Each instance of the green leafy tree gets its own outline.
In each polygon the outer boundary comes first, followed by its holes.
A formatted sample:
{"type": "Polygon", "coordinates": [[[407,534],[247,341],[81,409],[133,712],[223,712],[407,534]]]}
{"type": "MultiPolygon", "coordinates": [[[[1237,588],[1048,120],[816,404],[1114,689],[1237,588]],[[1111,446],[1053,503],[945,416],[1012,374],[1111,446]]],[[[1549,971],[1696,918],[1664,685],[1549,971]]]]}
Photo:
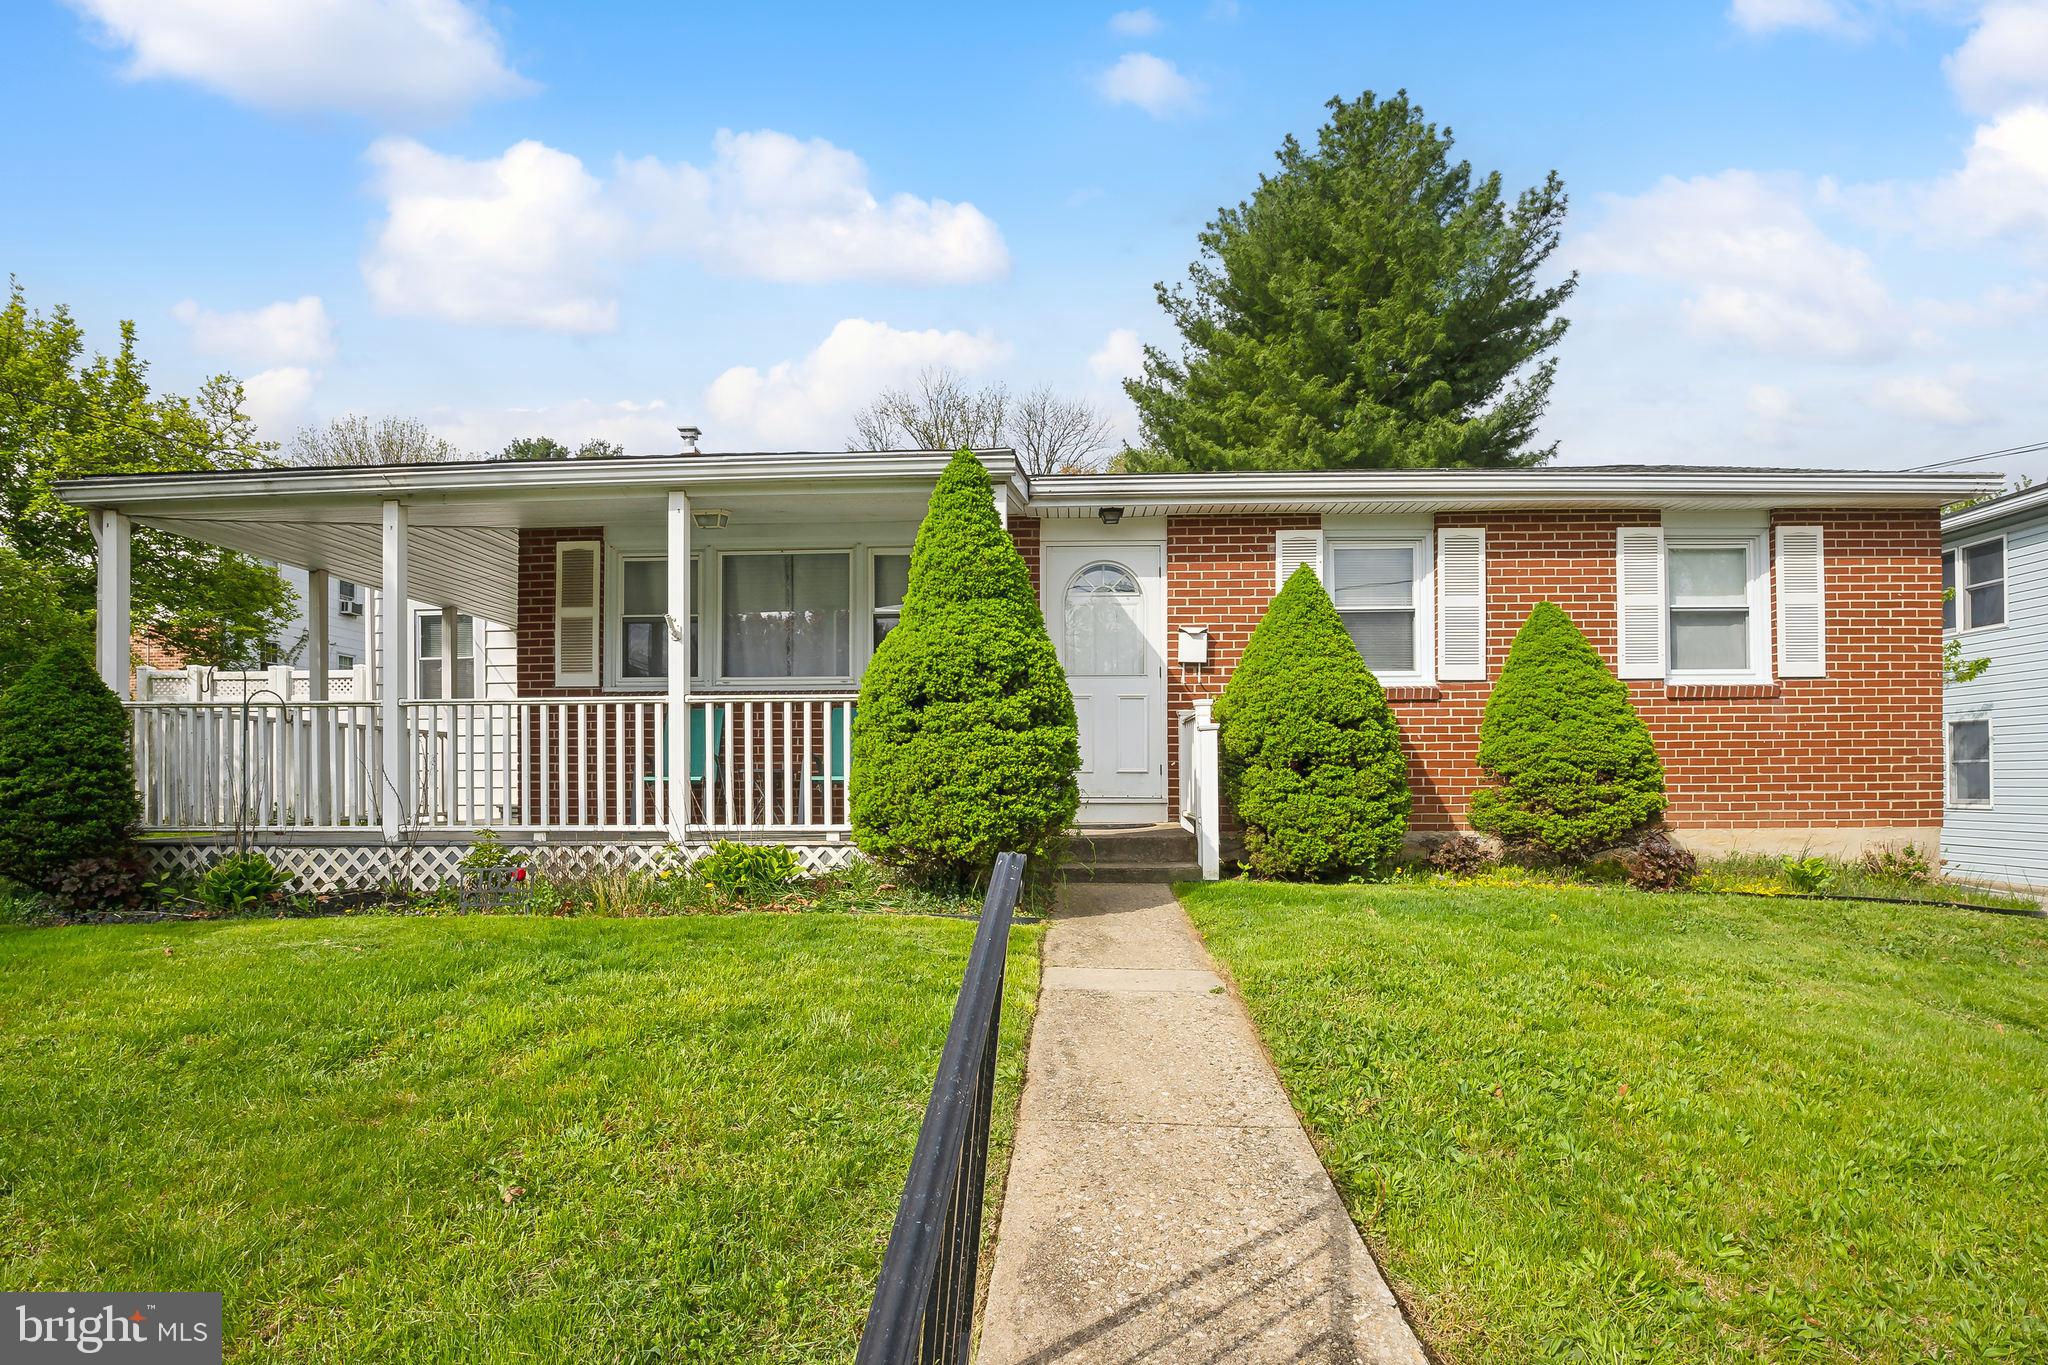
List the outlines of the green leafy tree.
{"type": "Polygon", "coordinates": [[[83,648],[68,641],[55,646],[0,694],[0,873],[28,885],[42,885],[54,873],[81,859],[118,853],[128,845],[140,812],[134,780],[127,715],[120,701],[101,680],[83,648]]]}
{"type": "Polygon", "coordinates": [[[1614,675],[1562,608],[1546,601],[1537,604],[1517,634],[1487,704],[1481,725],[1478,764],[1495,785],[1474,792],[1469,817],[1474,827],[1495,832],[1511,844],[1532,845],[1556,856],[1572,857],[1615,844],[1653,822],[1666,807],[1663,771],[1648,731],[1632,705],[1626,684],[1614,675]]]}
{"type": "Polygon", "coordinates": [[[53,646],[63,642],[81,643],[89,636],[89,622],[71,610],[64,601],[61,585],[45,566],[24,559],[6,542],[0,539],[0,689],[9,684],[53,646]]]}
{"type": "Polygon", "coordinates": [[[1555,359],[1545,357],[1568,325],[1555,314],[1576,288],[1575,275],[1546,285],[1539,277],[1558,240],[1568,201],[1556,173],[1508,203],[1498,172],[1475,181],[1469,162],[1451,162],[1452,133],[1428,122],[1403,92],[1383,102],[1368,91],[1354,102],[1335,99],[1312,152],[1289,136],[1278,153],[1279,173],[1262,177],[1250,200],[1220,211],[1204,232],[1186,289],[1157,286],[1159,301],[1184,338],[1179,360],[1148,347],[1144,375],[1125,384],[1139,411],[1146,448],[1125,456],[1131,469],[1482,468],[1534,465],[1556,452],[1533,442],[1553,381],[1555,359]]]}
{"type": "Polygon", "coordinates": [[[507,461],[557,460],[571,458],[572,452],[568,447],[550,437],[542,436],[528,436],[512,440],[494,458],[507,461]]]}
{"type": "Polygon", "coordinates": [[[1244,864],[1256,876],[1304,880],[1384,868],[1400,853],[1411,803],[1398,727],[1380,684],[1359,653],[1312,568],[1299,567],[1268,606],[1215,706],[1224,795],[1244,827],[1244,864]]]}
{"type": "MultiPolygon", "coordinates": [[[[93,475],[251,468],[271,463],[274,447],[258,438],[239,383],[225,375],[207,380],[193,398],[151,393],[132,322],[122,322],[117,352],[87,357],[81,327],[61,305],[47,316],[30,311],[18,281],[0,313],[0,535],[20,568],[8,567],[10,581],[33,582],[33,592],[0,598],[0,640],[39,639],[38,632],[79,635],[88,630],[95,602],[95,560],[87,513],[58,499],[54,486],[59,479],[93,475]]],[[[293,593],[274,568],[246,556],[145,528],[135,532],[132,565],[132,611],[136,628],[195,662],[229,666],[258,665],[292,616],[293,593]]]]}
{"type": "Polygon", "coordinates": [[[880,643],[864,674],[852,736],[852,818],[855,841],[871,856],[931,883],[966,884],[978,877],[1004,849],[1040,855],[1070,822],[1077,807],[1078,731],[1072,696],[1045,626],[1027,566],[995,515],[987,471],[963,449],[940,478],[914,544],[900,622],[880,643]]]}

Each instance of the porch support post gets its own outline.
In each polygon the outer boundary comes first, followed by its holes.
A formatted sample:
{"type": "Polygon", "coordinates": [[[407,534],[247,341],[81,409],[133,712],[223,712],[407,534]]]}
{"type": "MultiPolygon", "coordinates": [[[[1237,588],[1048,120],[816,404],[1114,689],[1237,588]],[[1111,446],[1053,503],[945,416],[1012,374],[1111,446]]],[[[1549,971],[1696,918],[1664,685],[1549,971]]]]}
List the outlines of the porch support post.
{"type": "Polygon", "coordinates": [[[690,745],[690,634],[691,568],[690,551],[692,516],[688,495],[683,490],[671,490],[667,499],[667,624],[669,635],[668,658],[667,795],[669,837],[680,844],[686,838],[692,796],[690,745]]]}
{"type": "Polygon", "coordinates": [[[407,507],[394,499],[382,503],[382,579],[379,605],[381,642],[377,652],[377,704],[382,733],[381,751],[383,778],[379,795],[382,829],[387,841],[395,840],[403,827],[405,811],[413,798],[409,767],[409,746],[402,703],[406,693],[409,656],[406,637],[409,596],[408,519],[407,507]]]}
{"type": "MultiPolygon", "coordinates": [[[[330,622],[331,572],[321,568],[308,571],[306,610],[308,624],[306,665],[308,676],[308,701],[321,704],[329,699],[330,622]]],[[[314,823],[324,826],[332,823],[333,775],[330,766],[330,718],[325,708],[315,705],[308,711],[312,747],[311,799],[314,823]]]]}
{"type": "Polygon", "coordinates": [[[1196,715],[1194,753],[1181,755],[1181,763],[1195,762],[1197,800],[1200,807],[1195,816],[1199,866],[1203,880],[1215,881],[1220,877],[1220,795],[1219,724],[1213,719],[1211,698],[1194,701],[1196,715]]]}
{"type": "Polygon", "coordinates": [[[99,675],[108,688],[125,701],[130,697],[131,621],[131,528],[128,516],[112,509],[93,510],[90,518],[97,554],[96,661],[99,675]]]}
{"type": "Polygon", "coordinates": [[[308,574],[306,609],[308,625],[306,653],[306,666],[309,682],[308,699],[320,703],[329,699],[330,621],[331,571],[324,569],[312,569],[308,574]]]}

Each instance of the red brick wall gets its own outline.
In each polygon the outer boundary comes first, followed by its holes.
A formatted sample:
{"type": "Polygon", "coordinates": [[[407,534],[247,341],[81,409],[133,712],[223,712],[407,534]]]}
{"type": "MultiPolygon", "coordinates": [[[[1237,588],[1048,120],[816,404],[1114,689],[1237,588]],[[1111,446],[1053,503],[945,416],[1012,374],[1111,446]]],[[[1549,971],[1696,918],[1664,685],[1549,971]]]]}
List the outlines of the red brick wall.
{"type": "MultiPolygon", "coordinates": [[[[555,685],[555,561],[557,544],[564,541],[603,541],[603,528],[548,528],[520,530],[517,641],[517,683],[520,697],[597,695],[599,689],[590,687],[560,688],[555,685]]],[[[604,574],[599,572],[601,623],[604,574]]]]}
{"type": "MultiPolygon", "coordinates": [[[[1939,518],[1935,512],[1786,510],[1772,520],[1825,527],[1828,677],[1782,680],[1766,688],[1673,689],[1658,681],[1635,681],[1629,688],[1665,763],[1673,827],[1873,826],[1928,827],[1941,821],[1939,518]]],[[[1443,514],[1437,525],[1487,528],[1488,674],[1496,678],[1511,638],[1535,602],[1547,598],[1564,607],[1612,667],[1616,648],[1615,530],[1659,520],[1654,512],[1443,514]]],[[[1195,698],[1216,695],[1273,591],[1274,532],[1315,524],[1314,517],[1171,518],[1168,531],[1169,636],[1182,625],[1209,625],[1212,661],[1206,670],[1175,664],[1170,668],[1169,711],[1173,717],[1195,698]]],[[[1480,775],[1472,759],[1490,682],[1454,682],[1391,694],[1410,759],[1415,829],[1456,828],[1480,775]]],[[[1178,726],[1169,721],[1169,797],[1178,792],[1178,726]]]]}

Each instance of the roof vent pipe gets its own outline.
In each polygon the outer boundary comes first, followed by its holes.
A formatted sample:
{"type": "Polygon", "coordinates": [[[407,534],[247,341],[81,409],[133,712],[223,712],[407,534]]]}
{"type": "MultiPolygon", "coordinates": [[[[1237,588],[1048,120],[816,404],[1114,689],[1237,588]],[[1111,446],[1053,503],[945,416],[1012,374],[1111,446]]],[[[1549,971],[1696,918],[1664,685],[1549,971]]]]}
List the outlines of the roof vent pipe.
{"type": "Polygon", "coordinates": [[[683,454],[699,454],[698,445],[702,435],[701,428],[694,426],[679,426],[677,430],[684,446],[683,454]]]}

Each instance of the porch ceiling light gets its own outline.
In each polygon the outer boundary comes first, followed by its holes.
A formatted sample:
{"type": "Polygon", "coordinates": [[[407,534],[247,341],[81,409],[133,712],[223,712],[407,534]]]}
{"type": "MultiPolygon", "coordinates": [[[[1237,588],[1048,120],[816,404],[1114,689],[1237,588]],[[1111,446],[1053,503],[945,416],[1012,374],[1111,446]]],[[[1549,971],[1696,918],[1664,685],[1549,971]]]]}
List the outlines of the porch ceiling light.
{"type": "Polygon", "coordinates": [[[729,511],[721,509],[695,511],[692,515],[695,528],[702,530],[724,529],[729,523],[729,511]]]}
{"type": "Polygon", "coordinates": [[[1115,525],[1119,523],[1123,514],[1123,508],[1119,506],[1100,507],[1098,514],[1103,525],[1115,525]]]}

